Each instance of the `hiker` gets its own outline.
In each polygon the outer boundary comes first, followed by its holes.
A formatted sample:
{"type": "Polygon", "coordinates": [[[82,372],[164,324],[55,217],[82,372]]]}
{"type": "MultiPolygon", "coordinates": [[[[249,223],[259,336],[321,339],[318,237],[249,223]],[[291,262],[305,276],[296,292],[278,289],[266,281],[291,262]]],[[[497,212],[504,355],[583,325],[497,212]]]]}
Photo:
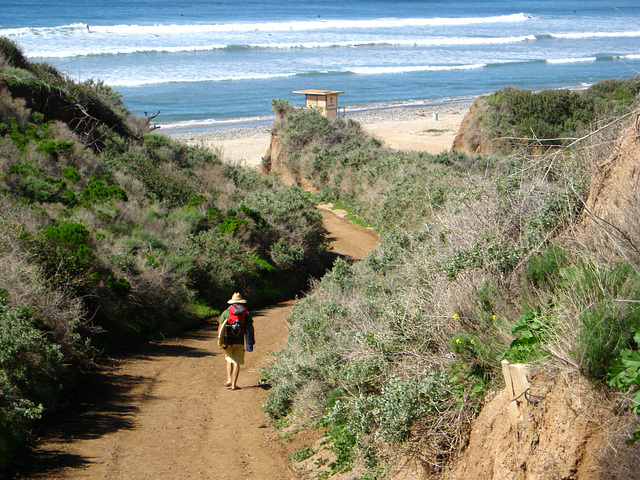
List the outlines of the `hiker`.
{"type": "Polygon", "coordinates": [[[238,390],[237,382],[240,369],[240,365],[244,364],[245,340],[246,338],[246,351],[252,351],[255,343],[255,336],[252,317],[245,305],[246,301],[239,293],[234,293],[232,297],[228,302],[229,308],[222,312],[218,319],[218,340],[219,346],[225,350],[225,354],[227,377],[226,387],[232,390],[238,390]]]}

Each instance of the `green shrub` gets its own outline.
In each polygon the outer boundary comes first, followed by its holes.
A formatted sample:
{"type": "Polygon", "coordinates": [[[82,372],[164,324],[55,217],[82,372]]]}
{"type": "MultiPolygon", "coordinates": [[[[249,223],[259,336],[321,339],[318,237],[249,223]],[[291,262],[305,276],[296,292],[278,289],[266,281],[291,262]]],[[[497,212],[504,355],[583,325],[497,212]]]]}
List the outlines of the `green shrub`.
{"type": "Polygon", "coordinates": [[[61,392],[61,377],[64,373],[63,356],[58,345],[49,342],[41,331],[37,328],[38,322],[32,316],[33,310],[28,308],[8,308],[3,297],[0,301],[0,468],[7,466],[10,455],[24,437],[33,421],[39,418],[45,408],[53,406],[59,401],[61,392]]]}
{"type": "Polygon", "coordinates": [[[10,65],[16,68],[23,69],[28,69],[30,65],[25,54],[24,53],[17,43],[11,41],[8,37],[0,36],[0,53],[8,63],[10,65]]]}
{"type": "MultiPolygon", "coordinates": [[[[640,93],[640,77],[635,77],[627,80],[618,80],[612,79],[599,82],[589,87],[584,95],[595,98],[597,102],[606,106],[613,104],[617,106],[616,110],[620,111],[622,107],[631,107],[640,93]]],[[[615,111],[610,113],[615,115],[615,111]]]]}
{"type": "Polygon", "coordinates": [[[546,349],[546,340],[549,334],[550,323],[550,319],[543,315],[539,307],[534,311],[527,312],[518,318],[514,323],[511,330],[511,334],[517,337],[510,344],[508,349],[497,360],[507,359],[512,363],[531,363],[549,355],[546,349]]]}
{"type": "Polygon", "coordinates": [[[130,283],[126,279],[120,278],[115,278],[114,274],[111,272],[106,279],[106,283],[109,288],[114,292],[118,294],[124,295],[128,295],[131,291],[132,288],[130,283]]]}
{"type": "MultiPolygon", "coordinates": [[[[79,83],[65,80],[62,85],[69,96],[74,100],[84,105],[87,111],[100,119],[101,126],[111,128],[114,133],[125,136],[132,135],[131,130],[126,126],[124,121],[128,113],[122,101],[122,95],[111,87],[107,85],[101,80],[96,80],[91,78],[79,83]]],[[[92,129],[96,129],[95,125],[92,129]]]]}
{"type": "Polygon", "coordinates": [[[583,369],[591,378],[601,381],[605,380],[611,362],[620,355],[621,350],[631,348],[633,340],[633,331],[640,329],[640,279],[631,265],[623,264],[607,268],[598,268],[593,264],[580,261],[576,267],[561,269],[561,275],[566,283],[565,288],[579,313],[578,318],[578,347],[574,353],[583,369]]]}
{"type": "Polygon", "coordinates": [[[281,237],[277,242],[272,245],[269,252],[273,262],[281,268],[290,268],[300,263],[305,257],[305,251],[303,245],[300,243],[290,245],[281,237]]]}
{"type": "Polygon", "coordinates": [[[550,193],[544,196],[534,215],[532,215],[528,222],[529,234],[534,232],[538,235],[544,234],[554,229],[558,229],[577,217],[582,210],[583,203],[580,196],[571,190],[560,193],[550,193]]]}
{"type": "Polygon", "coordinates": [[[309,458],[317,452],[313,447],[309,446],[301,449],[297,451],[290,455],[290,460],[296,463],[301,462],[309,458]]]}
{"type": "Polygon", "coordinates": [[[42,235],[48,244],[55,252],[53,257],[44,257],[45,261],[49,263],[51,268],[56,268],[57,258],[66,261],[71,271],[75,271],[86,268],[92,257],[92,251],[88,243],[90,238],[90,233],[83,225],[73,222],[62,222],[60,224],[48,227],[42,231],[42,235]]]}
{"type": "Polygon", "coordinates": [[[218,228],[221,233],[227,233],[234,234],[240,225],[246,224],[247,220],[244,218],[237,218],[237,213],[234,211],[229,211],[224,219],[220,224],[218,228]]]}
{"type": "Polygon", "coordinates": [[[293,112],[294,110],[293,106],[287,101],[273,98],[271,103],[272,109],[276,114],[281,116],[285,116],[293,112]]]}
{"type": "Polygon", "coordinates": [[[568,261],[565,252],[559,247],[555,245],[551,245],[545,252],[534,255],[528,260],[526,273],[528,281],[535,287],[542,287],[553,290],[561,279],[560,270],[568,265],[568,261]]]}
{"type": "Polygon", "coordinates": [[[62,176],[68,179],[73,183],[78,183],[76,182],[80,181],[81,177],[80,173],[72,166],[70,166],[62,168],[61,173],[62,176]]]}
{"type": "Polygon", "coordinates": [[[145,146],[149,149],[156,149],[169,146],[171,142],[169,138],[163,135],[149,134],[150,135],[145,135],[143,140],[145,146]]]}
{"type": "MultiPolygon", "coordinates": [[[[262,404],[264,412],[275,420],[279,420],[287,416],[293,403],[293,399],[297,391],[297,386],[280,382],[269,390],[269,394],[266,401],[262,404]]],[[[266,374],[267,382],[271,375],[266,374]]]]}
{"type": "MultiPolygon", "coordinates": [[[[631,402],[631,410],[636,414],[640,414],[640,330],[634,330],[634,336],[635,348],[621,349],[619,358],[614,358],[609,367],[607,381],[609,385],[617,387],[623,392],[633,394],[631,402]]],[[[627,441],[628,444],[633,444],[640,440],[640,423],[638,427],[627,441]]]]}
{"type": "Polygon", "coordinates": [[[204,224],[207,220],[206,215],[197,208],[193,206],[185,206],[179,209],[174,209],[166,218],[167,224],[177,226],[181,229],[180,225],[184,225],[189,227],[190,231],[197,231],[204,228],[204,224]]]}
{"type": "Polygon", "coordinates": [[[515,88],[504,88],[486,98],[486,109],[474,119],[474,126],[467,130],[476,137],[490,139],[492,145],[483,145],[485,149],[496,151],[502,150],[506,153],[522,146],[532,145],[536,147],[556,147],[565,145],[586,133],[601,119],[608,121],[629,111],[640,90],[639,76],[625,81],[608,80],[594,85],[584,92],[577,92],[569,90],[545,90],[537,92],[515,88]]]}
{"type": "Polygon", "coordinates": [[[15,118],[11,118],[9,127],[4,127],[14,145],[20,150],[24,152],[28,144],[32,141],[37,141],[42,138],[41,127],[39,129],[35,124],[20,125],[15,118]]]}
{"type": "Polygon", "coordinates": [[[495,106],[500,113],[493,118],[500,130],[500,136],[506,137],[513,134],[539,139],[544,143],[550,145],[562,145],[568,137],[573,137],[580,128],[585,128],[591,120],[595,118],[595,103],[593,99],[569,90],[547,90],[540,92],[535,92],[513,88],[507,88],[500,91],[487,99],[490,105],[495,106]]]}
{"type": "Polygon", "coordinates": [[[409,434],[411,425],[416,418],[427,413],[436,413],[442,398],[448,396],[450,390],[448,381],[442,371],[434,370],[427,370],[421,380],[415,379],[401,379],[393,376],[377,397],[377,415],[380,426],[380,432],[385,440],[391,444],[398,443],[405,440],[409,434]]]}
{"type": "Polygon", "coordinates": [[[332,402],[327,401],[325,413],[317,425],[329,427],[325,433],[327,438],[322,442],[338,457],[329,464],[331,475],[351,470],[358,455],[365,457],[369,466],[373,467],[377,464],[376,455],[371,446],[371,441],[364,440],[369,436],[383,440],[390,445],[401,443],[407,439],[414,421],[422,416],[437,414],[451,394],[451,385],[443,369],[428,368],[420,378],[402,378],[392,375],[382,388],[374,392],[346,395],[332,402]]]}
{"type": "Polygon", "coordinates": [[[336,457],[333,461],[329,463],[330,475],[334,475],[348,472],[352,470],[355,457],[354,448],[358,439],[349,428],[347,424],[347,412],[340,408],[342,403],[338,402],[332,411],[332,415],[327,418],[329,427],[326,432],[327,439],[322,442],[323,445],[328,445],[328,449],[334,453],[336,457]]]}
{"type": "Polygon", "coordinates": [[[163,168],[153,165],[150,161],[144,161],[135,166],[134,171],[137,178],[144,184],[147,189],[149,198],[156,201],[164,201],[170,206],[185,206],[194,195],[194,189],[185,179],[180,177],[177,172],[173,171],[168,167],[163,168]]]}
{"type": "Polygon", "coordinates": [[[36,174],[22,177],[19,181],[18,186],[18,191],[25,197],[37,202],[47,202],[59,200],[65,197],[60,196],[66,189],[66,182],[48,177],[44,178],[40,175],[36,174]]]}
{"type": "Polygon", "coordinates": [[[60,73],[60,71],[52,65],[44,63],[31,63],[29,66],[29,71],[37,78],[46,84],[60,84],[64,83],[64,75],[60,73]]]}
{"type": "Polygon", "coordinates": [[[65,156],[70,154],[73,150],[75,143],[67,141],[59,140],[44,140],[39,142],[37,148],[36,146],[36,151],[45,153],[51,156],[52,159],[56,161],[59,160],[60,156],[65,156]]]}
{"type": "Polygon", "coordinates": [[[581,348],[581,360],[584,365],[589,376],[602,381],[606,376],[610,362],[619,354],[621,350],[628,347],[632,337],[632,332],[628,328],[640,326],[640,315],[638,311],[620,317],[618,312],[605,305],[601,305],[592,309],[581,316],[581,327],[579,341],[581,348]]]}
{"type": "Polygon", "coordinates": [[[128,200],[127,194],[122,188],[117,185],[107,183],[108,176],[106,174],[100,178],[92,177],[86,188],[83,188],[80,198],[84,206],[89,206],[98,203],[103,203],[111,200],[120,199],[126,201],[128,200]]]}
{"type": "Polygon", "coordinates": [[[199,194],[198,195],[194,195],[192,198],[191,197],[187,203],[187,206],[191,207],[195,207],[205,202],[206,202],[207,198],[206,196],[199,194]]]}

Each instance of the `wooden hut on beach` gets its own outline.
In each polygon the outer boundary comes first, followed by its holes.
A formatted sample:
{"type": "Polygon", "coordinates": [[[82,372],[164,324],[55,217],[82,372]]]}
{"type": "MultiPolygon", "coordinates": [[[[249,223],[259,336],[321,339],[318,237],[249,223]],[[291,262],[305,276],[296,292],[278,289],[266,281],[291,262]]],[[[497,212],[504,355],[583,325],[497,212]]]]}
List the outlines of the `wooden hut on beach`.
{"type": "Polygon", "coordinates": [[[337,118],[339,110],[338,109],[338,95],[345,92],[341,91],[309,89],[308,89],[306,90],[302,90],[294,91],[293,93],[305,94],[306,96],[305,108],[318,108],[322,114],[331,120],[337,118]]]}

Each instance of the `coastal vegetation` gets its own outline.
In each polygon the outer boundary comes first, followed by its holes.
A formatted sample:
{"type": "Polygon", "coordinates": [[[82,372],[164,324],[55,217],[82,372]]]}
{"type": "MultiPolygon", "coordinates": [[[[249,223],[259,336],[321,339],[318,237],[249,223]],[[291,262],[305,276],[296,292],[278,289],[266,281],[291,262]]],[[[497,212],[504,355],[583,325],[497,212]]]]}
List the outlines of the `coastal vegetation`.
{"type": "MultiPolygon", "coordinates": [[[[286,347],[276,353],[263,373],[272,386],[264,409],[289,435],[306,428],[320,432],[323,448],[307,447],[292,458],[319,479],[355,470],[357,478],[383,478],[389,467],[406,458],[418,458],[426,473],[438,476],[466,445],[474,418],[486,394],[501,385],[500,359],[550,368],[561,366],[588,378],[596,388],[619,387],[622,393],[636,392],[625,406],[638,414],[638,357],[640,322],[639,237],[625,233],[638,224],[637,199],[627,207],[630,223],[608,226],[622,241],[594,245],[580,228],[593,174],[617,145],[620,128],[631,123],[630,113],[637,109],[640,79],[600,82],[584,92],[504,89],[480,101],[466,134],[492,145],[492,156],[448,151],[437,155],[389,150],[364,134],[357,122],[339,119],[332,123],[313,110],[294,110],[281,101],[273,101],[281,119],[274,128],[282,143],[280,161],[301,183],[309,184],[319,202],[336,202],[383,235],[379,248],[360,263],[335,262],[332,271],[316,282],[313,292],[295,305],[288,319],[290,333],[286,347]]],[[[630,444],[639,438],[639,430],[630,429],[630,444]]]]}
{"type": "Polygon", "coordinates": [[[234,291],[240,291],[254,306],[290,298],[308,286],[308,278],[321,275],[330,262],[319,212],[300,188],[284,185],[275,178],[221,162],[215,154],[153,134],[152,117],[132,115],[121,102],[120,95],[99,81],[73,82],[49,65],[29,62],[16,45],[5,38],[0,38],[0,285],[0,467],[6,466],[12,451],[24,439],[33,421],[63,405],[84,374],[90,374],[99,354],[201,325],[216,313],[234,291]]]}
{"type": "MultiPolygon", "coordinates": [[[[467,445],[472,424],[488,392],[500,386],[499,360],[570,369],[616,397],[619,413],[638,413],[638,360],[640,345],[640,246],[625,224],[610,229],[625,240],[613,244],[607,235],[596,246],[580,227],[595,167],[608,157],[638,101],[640,79],[602,82],[583,92],[504,89],[482,100],[466,133],[479,148],[431,154],[390,150],[366,135],[356,121],[328,120],[314,110],[294,110],[287,102],[273,101],[279,119],[273,131],[282,139],[283,166],[313,194],[254,171],[223,163],[215,154],[153,134],[152,117],[128,113],[117,93],[100,82],[74,83],[48,65],[30,63],[16,45],[0,37],[0,296],[0,467],[38,419],[63,405],[83,374],[90,373],[100,353],[183,330],[207,320],[238,289],[255,305],[292,297],[312,283],[311,291],[291,309],[288,342],[261,370],[270,388],[264,410],[287,435],[307,428],[323,439],[321,448],[309,444],[292,456],[294,462],[308,462],[313,477],[326,478],[348,472],[360,478],[383,478],[398,458],[417,458],[427,473],[438,476],[467,445]],[[356,219],[381,233],[381,246],[362,261],[351,263],[328,255],[317,202],[340,204],[356,219]]],[[[624,424],[631,443],[640,437],[635,425],[624,424]]],[[[638,226],[637,205],[629,205],[628,215],[638,226]]]]}
{"type": "Polygon", "coordinates": [[[602,81],[583,91],[579,91],[567,89],[547,90],[539,92],[514,88],[504,88],[478,105],[462,142],[465,150],[474,151],[481,149],[484,153],[508,155],[518,150],[528,154],[535,154],[550,148],[567,146],[623,115],[628,114],[640,91],[640,81],[637,77],[625,81],[611,80],[602,81]]]}

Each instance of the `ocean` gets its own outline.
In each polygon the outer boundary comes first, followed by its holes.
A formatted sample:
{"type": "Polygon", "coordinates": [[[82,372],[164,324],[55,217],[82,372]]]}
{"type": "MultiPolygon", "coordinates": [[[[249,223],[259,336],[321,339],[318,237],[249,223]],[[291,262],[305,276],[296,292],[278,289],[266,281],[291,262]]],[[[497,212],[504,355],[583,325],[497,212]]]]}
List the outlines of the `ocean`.
{"type": "Polygon", "coordinates": [[[640,2],[636,0],[515,1],[443,0],[331,0],[315,2],[296,0],[32,0],[0,0],[0,34],[18,43],[31,60],[49,63],[74,80],[99,80],[119,91],[127,108],[137,115],[160,113],[155,121],[167,131],[174,129],[201,130],[272,123],[271,99],[282,99],[301,106],[305,99],[292,91],[306,89],[344,90],[337,100],[347,113],[386,107],[433,105],[468,100],[509,85],[531,89],[584,86],[609,78],[624,79],[640,74],[640,2]]]}

